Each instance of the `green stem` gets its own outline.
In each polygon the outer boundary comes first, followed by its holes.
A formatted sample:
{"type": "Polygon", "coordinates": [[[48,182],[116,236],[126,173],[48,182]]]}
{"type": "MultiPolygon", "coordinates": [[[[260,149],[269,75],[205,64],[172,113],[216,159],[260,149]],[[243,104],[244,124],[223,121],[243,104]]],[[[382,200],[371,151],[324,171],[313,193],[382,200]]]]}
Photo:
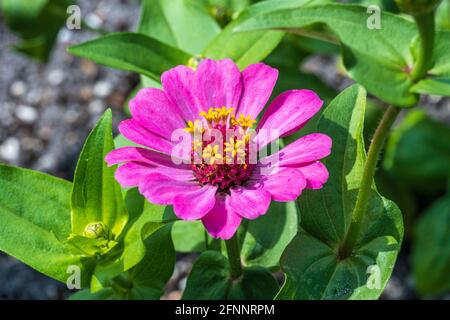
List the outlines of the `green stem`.
{"type": "Polygon", "coordinates": [[[384,114],[376,130],[367,155],[361,183],[352,217],[351,223],[345,239],[339,251],[339,257],[342,259],[349,257],[352,253],[356,243],[361,227],[363,218],[366,211],[372,186],[374,176],[378,159],[384,143],[389,133],[391,127],[401,109],[390,105],[384,114]]]}
{"type": "Polygon", "coordinates": [[[420,38],[420,47],[417,58],[411,73],[412,80],[415,82],[423,78],[432,65],[433,51],[434,47],[435,29],[435,10],[430,12],[423,15],[415,15],[414,18],[419,32],[420,38]]]}
{"type": "Polygon", "coordinates": [[[242,267],[240,257],[240,253],[237,235],[235,235],[230,239],[226,241],[225,241],[227,252],[228,258],[230,265],[231,275],[232,279],[236,279],[240,277],[242,274],[242,267]]]}

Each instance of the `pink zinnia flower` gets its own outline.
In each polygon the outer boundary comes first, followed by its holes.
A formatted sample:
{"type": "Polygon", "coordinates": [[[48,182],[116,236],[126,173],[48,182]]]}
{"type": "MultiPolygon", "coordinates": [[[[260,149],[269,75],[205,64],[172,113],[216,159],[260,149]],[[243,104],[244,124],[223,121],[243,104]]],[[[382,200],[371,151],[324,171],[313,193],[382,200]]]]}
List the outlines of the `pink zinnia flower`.
{"type": "Polygon", "coordinates": [[[140,90],[130,104],[131,118],[120,123],[119,130],[128,139],[147,148],[133,147],[120,148],[109,153],[106,158],[108,165],[124,163],[116,171],[115,177],[123,187],[138,187],[141,194],[154,204],[173,205],[175,214],[182,220],[201,220],[212,237],[228,239],[234,235],[243,218],[254,219],[266,213],[272,200],[285,202],[295,200],[305,188],[320,189],[328,178],[328,171],[319,160],[330,154],[331,140],[328,136],[318,133],[307,135],[288,145],[279,151],[254,163],[250,162],[250,140],[257,140],[259,150],[279,138],[293,133],[303,127],[319,110],[323,103],[314,92],[307,90],[290,90],[279,95],[268,107],[255,129],[256,139],[250,138],[249,132],[270,97],[278,76],[278,71],[262,63],[251,65],[241,72],[232,60],[227,59],[218,61],[204,59],[195,71],[187,66],[178,66],[162,74],[162,89],[148,88],[140,90]],[[171,136],[178,128],[190,133],[207,133],[214,128],[224,134],[229,131],[237,133],[235,138],[223,139],[223,144],[214,144],[214,139],[198,143],[194,138],[193,151],[197,146],[200,152],[192,151],[191,157],[200,156],[200,162],[175,164],[171,156],[178,141],[172,141],[171,136]],[[265,170],[268,162],[277,163],[277,170],[265,170]],[[275,130],[279,135],[262,135],[263,130],[275,130]]]}

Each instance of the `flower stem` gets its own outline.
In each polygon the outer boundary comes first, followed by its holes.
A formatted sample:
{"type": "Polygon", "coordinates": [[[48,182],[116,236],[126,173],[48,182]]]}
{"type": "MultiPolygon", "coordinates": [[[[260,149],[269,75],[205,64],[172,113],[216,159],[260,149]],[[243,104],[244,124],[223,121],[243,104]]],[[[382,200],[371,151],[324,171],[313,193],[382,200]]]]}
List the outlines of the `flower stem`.
{"type": "Polygon", "coordinates": [[[415,82],[423,78],[432,65],[433,51],[434,47],[435,31],[435,10],[430,12],[423,15],[415,15],[414,18],[419,32],[420,38],[420,48],[418,53],[417,60],[415,64],[411,73],[412,80],[415,82]]]}
{"type": "Polygon", "coordinates": [[[228,258],[230,265],[231,275],[232,279],[236,279],[240,277],[242,274],[242,267],[240,257],[240,253],[237,235],[235,235],[230,239],[226,241],[225,241],[227,252],[228,258]]]}
{"type": "Polygon", "coordinates": [[[370,146],[365,164],[360,188],[358,193],[354,210],[352,216],[352,220],[345,239],[339,251],[339,255],[340,259],[344,259],[348,257],[352,254],[355,245],[361,228],[363,218],[366,211],[372,186],[374,176],[378,159],[384,143],[389,133],[391,127],[400,111],[400,108],[391,105],[384,114],[376,130],[370,146]]]}

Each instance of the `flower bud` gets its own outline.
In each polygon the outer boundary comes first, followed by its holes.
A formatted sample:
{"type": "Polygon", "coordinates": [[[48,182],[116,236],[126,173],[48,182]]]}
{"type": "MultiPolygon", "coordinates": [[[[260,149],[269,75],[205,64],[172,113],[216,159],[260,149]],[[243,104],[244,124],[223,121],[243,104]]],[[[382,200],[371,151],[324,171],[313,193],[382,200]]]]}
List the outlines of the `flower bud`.
{"type": "Polygon", "coordinates": [[[96,239],[101,237],[106,238],[107,236],[108,231],[106,225],[101,222],[95,222],[87,225],[84,230],[84,236],[91,239],[96,239]]]}
{"type": "Polygon", "coordinates": [[[434,10],[435,10],[442,0],[395,0],[395,2],[401,11],[413,15],[419,15],[426,14],[434,10]]]}

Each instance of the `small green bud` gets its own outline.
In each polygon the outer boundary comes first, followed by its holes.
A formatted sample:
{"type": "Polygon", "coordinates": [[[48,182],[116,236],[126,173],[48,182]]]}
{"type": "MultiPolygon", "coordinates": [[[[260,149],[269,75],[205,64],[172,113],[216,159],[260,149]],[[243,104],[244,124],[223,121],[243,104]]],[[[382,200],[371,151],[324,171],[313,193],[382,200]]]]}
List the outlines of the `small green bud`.
{"type": "Polygon", "coordinates": [[[395,0],[395,2],[401,11],[413,15],[421,15],[426,14],[434,10],[435,10],[442,0],[395,0]]]}
{"type": "Polygon", "coordinates": [[[91,239],[97,239],[102,237],[106,239],[108,231],[106,225],[101,222],[95,222],[87,225],[84,230],[84,236],[91,239]]]}
{"type": "Polygon", "coordinates": [[[200,55],[197,55],[190,58],[187,64],[187,66],[195,70],[196,70],[201,61],[204,59],[204,56],[200,55]]]}

